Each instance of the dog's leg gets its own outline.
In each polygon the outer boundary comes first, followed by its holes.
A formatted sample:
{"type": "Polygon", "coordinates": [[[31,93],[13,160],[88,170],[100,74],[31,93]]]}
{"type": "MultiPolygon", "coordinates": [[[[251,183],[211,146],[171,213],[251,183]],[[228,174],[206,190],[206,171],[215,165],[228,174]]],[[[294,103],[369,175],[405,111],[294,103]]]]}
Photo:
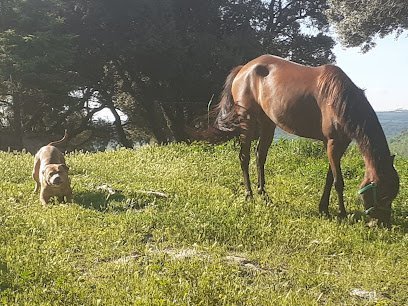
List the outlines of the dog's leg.
{"type": "Polygon", "coordinates": [[[34,190],[34,193],[37,193],[40,188],[40,184],[37,180],[36,182],[34,190]]]}
{"type": "Polygon", "coordinates": [[[47,205],[50,199],[50,195],[47,194],[43,191],[45,190],[41,190],[40,195],[40,200],[43,205],[47,205]]]}
{"type": "Polygon", "coordinates": [[[41,163],[39,158],[36,156],[34,161],[34,165],[32,175],[33,180],[34,178],[35,184],[34,193],[38,192],[38,191],[40,188],[40,182],[39,175],[40,167],[41,163]]]}
{"type": "Polygon", "coordinates": [[[66,200],[68,203],[72,203],[73,198],[72,194],[72,190],[70,186],[68,189],[68,191],[66,195],[66,200]]]}

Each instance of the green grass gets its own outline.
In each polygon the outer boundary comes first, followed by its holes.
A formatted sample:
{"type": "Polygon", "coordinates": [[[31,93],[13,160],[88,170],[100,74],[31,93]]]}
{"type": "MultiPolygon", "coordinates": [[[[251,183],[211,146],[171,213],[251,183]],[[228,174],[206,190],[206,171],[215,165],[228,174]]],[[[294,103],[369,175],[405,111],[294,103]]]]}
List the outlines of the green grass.
{"type": "MultiPolygon", "coordinates": [[[[327,160],[320,144],[298,141],[280,141],[271,147],[266,167],[267,191],[272,201],[267,205],[259,195],[252,201],[245,201],[236,147],[233,142],[217,146],[202,144],[185,145],[149,146],[140,149],[90,154],[76,153],[67,155],[74,192],[74,204],[43,206],[32,192],[34,185],[30,176],[33,157],[27,154],[0,153],[0,304],[9,305],[402,305],[408,305],[408,207],[406,186],[408,182],[408,160],[398,156],[396,163],[401,179],[401,191],[394,203],[394,224],[392,229],[367,228],[363,222],[355,222],[352,217],[344,221],[319,217],[317,209],[327,168],[327,160]],[[109,196],[97,187],[105,184],[122,192],[109,196]],[[166,198],[146,191],[164,192],[166,198]]],[[[349,213],[361,211],[363,206],[355,193],[364,172],[364,164],[357,150],[352,147],[343,159],[342,165],[346,183],[345,199],[349,213]]],[[[253,184],[257,181],[253,158],[250,165],[253,184]]],[[[337,203],[334,192],[330,207],[334,215],[337,203]]]]}

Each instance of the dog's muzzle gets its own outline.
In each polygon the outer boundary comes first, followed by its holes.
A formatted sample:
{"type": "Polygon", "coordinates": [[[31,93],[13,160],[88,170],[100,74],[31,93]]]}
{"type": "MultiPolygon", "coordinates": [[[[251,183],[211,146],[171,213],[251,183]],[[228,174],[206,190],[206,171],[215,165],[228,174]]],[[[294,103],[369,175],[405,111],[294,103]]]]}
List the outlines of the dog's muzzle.
{"type": "Polygon", "coordinates": [[[53,175],[50,180],[51,185],[53,185],[58,186],[62,184],[63,182],[62,178],[57,174],[55,175],[53,175]]]}

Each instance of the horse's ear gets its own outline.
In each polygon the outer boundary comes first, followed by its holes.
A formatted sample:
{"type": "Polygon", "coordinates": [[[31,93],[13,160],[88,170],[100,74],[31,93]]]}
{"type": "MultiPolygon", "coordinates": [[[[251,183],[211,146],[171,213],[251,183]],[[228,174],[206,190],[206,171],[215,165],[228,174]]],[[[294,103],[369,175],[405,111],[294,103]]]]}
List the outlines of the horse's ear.
{"type": "Polygon", "coordinates": [[[391,160],[391,161],[394,165],[395,155],[395,154],[394,154],[390,156],[391,160]]]}

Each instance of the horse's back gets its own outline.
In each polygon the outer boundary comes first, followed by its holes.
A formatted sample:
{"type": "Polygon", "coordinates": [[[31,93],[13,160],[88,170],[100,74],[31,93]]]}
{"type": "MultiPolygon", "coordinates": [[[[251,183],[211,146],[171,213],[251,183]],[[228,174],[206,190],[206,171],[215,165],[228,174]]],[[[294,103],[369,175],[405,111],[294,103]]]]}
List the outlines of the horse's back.
{"type": "Polygon", "coordinates": [[[310,67],[295,63],[273,55],[263,55],[247,63],[241,70],[234,81],[232,92],[235,100],[241,106],[246,109],[250,109],[255,104],[259,105],[268,117],[278,126],[289,133],[305,137],[323,140],[322,131],[322,110],[316,98],[318,94],[317,89],[318,80],[322,70],[324,70],[324,66],[316,67],[310,67]]]}
{"type": "Polygon", "coordinates": [[[234,80],[233,91],[237,94],[244,87],[247,93],[249,86],[254,95],[254,99],[258,100],[269,99],[274,97],[283,100],[292,99],[299,95],[317,95],[316,89],[319,77],[325,66],[313,67],[306,66],[289,61],[277,56],[269,55],[263,55],[245,64],[234,80]],[[270,92],[267,98],[262,96],[270,92]]]}

